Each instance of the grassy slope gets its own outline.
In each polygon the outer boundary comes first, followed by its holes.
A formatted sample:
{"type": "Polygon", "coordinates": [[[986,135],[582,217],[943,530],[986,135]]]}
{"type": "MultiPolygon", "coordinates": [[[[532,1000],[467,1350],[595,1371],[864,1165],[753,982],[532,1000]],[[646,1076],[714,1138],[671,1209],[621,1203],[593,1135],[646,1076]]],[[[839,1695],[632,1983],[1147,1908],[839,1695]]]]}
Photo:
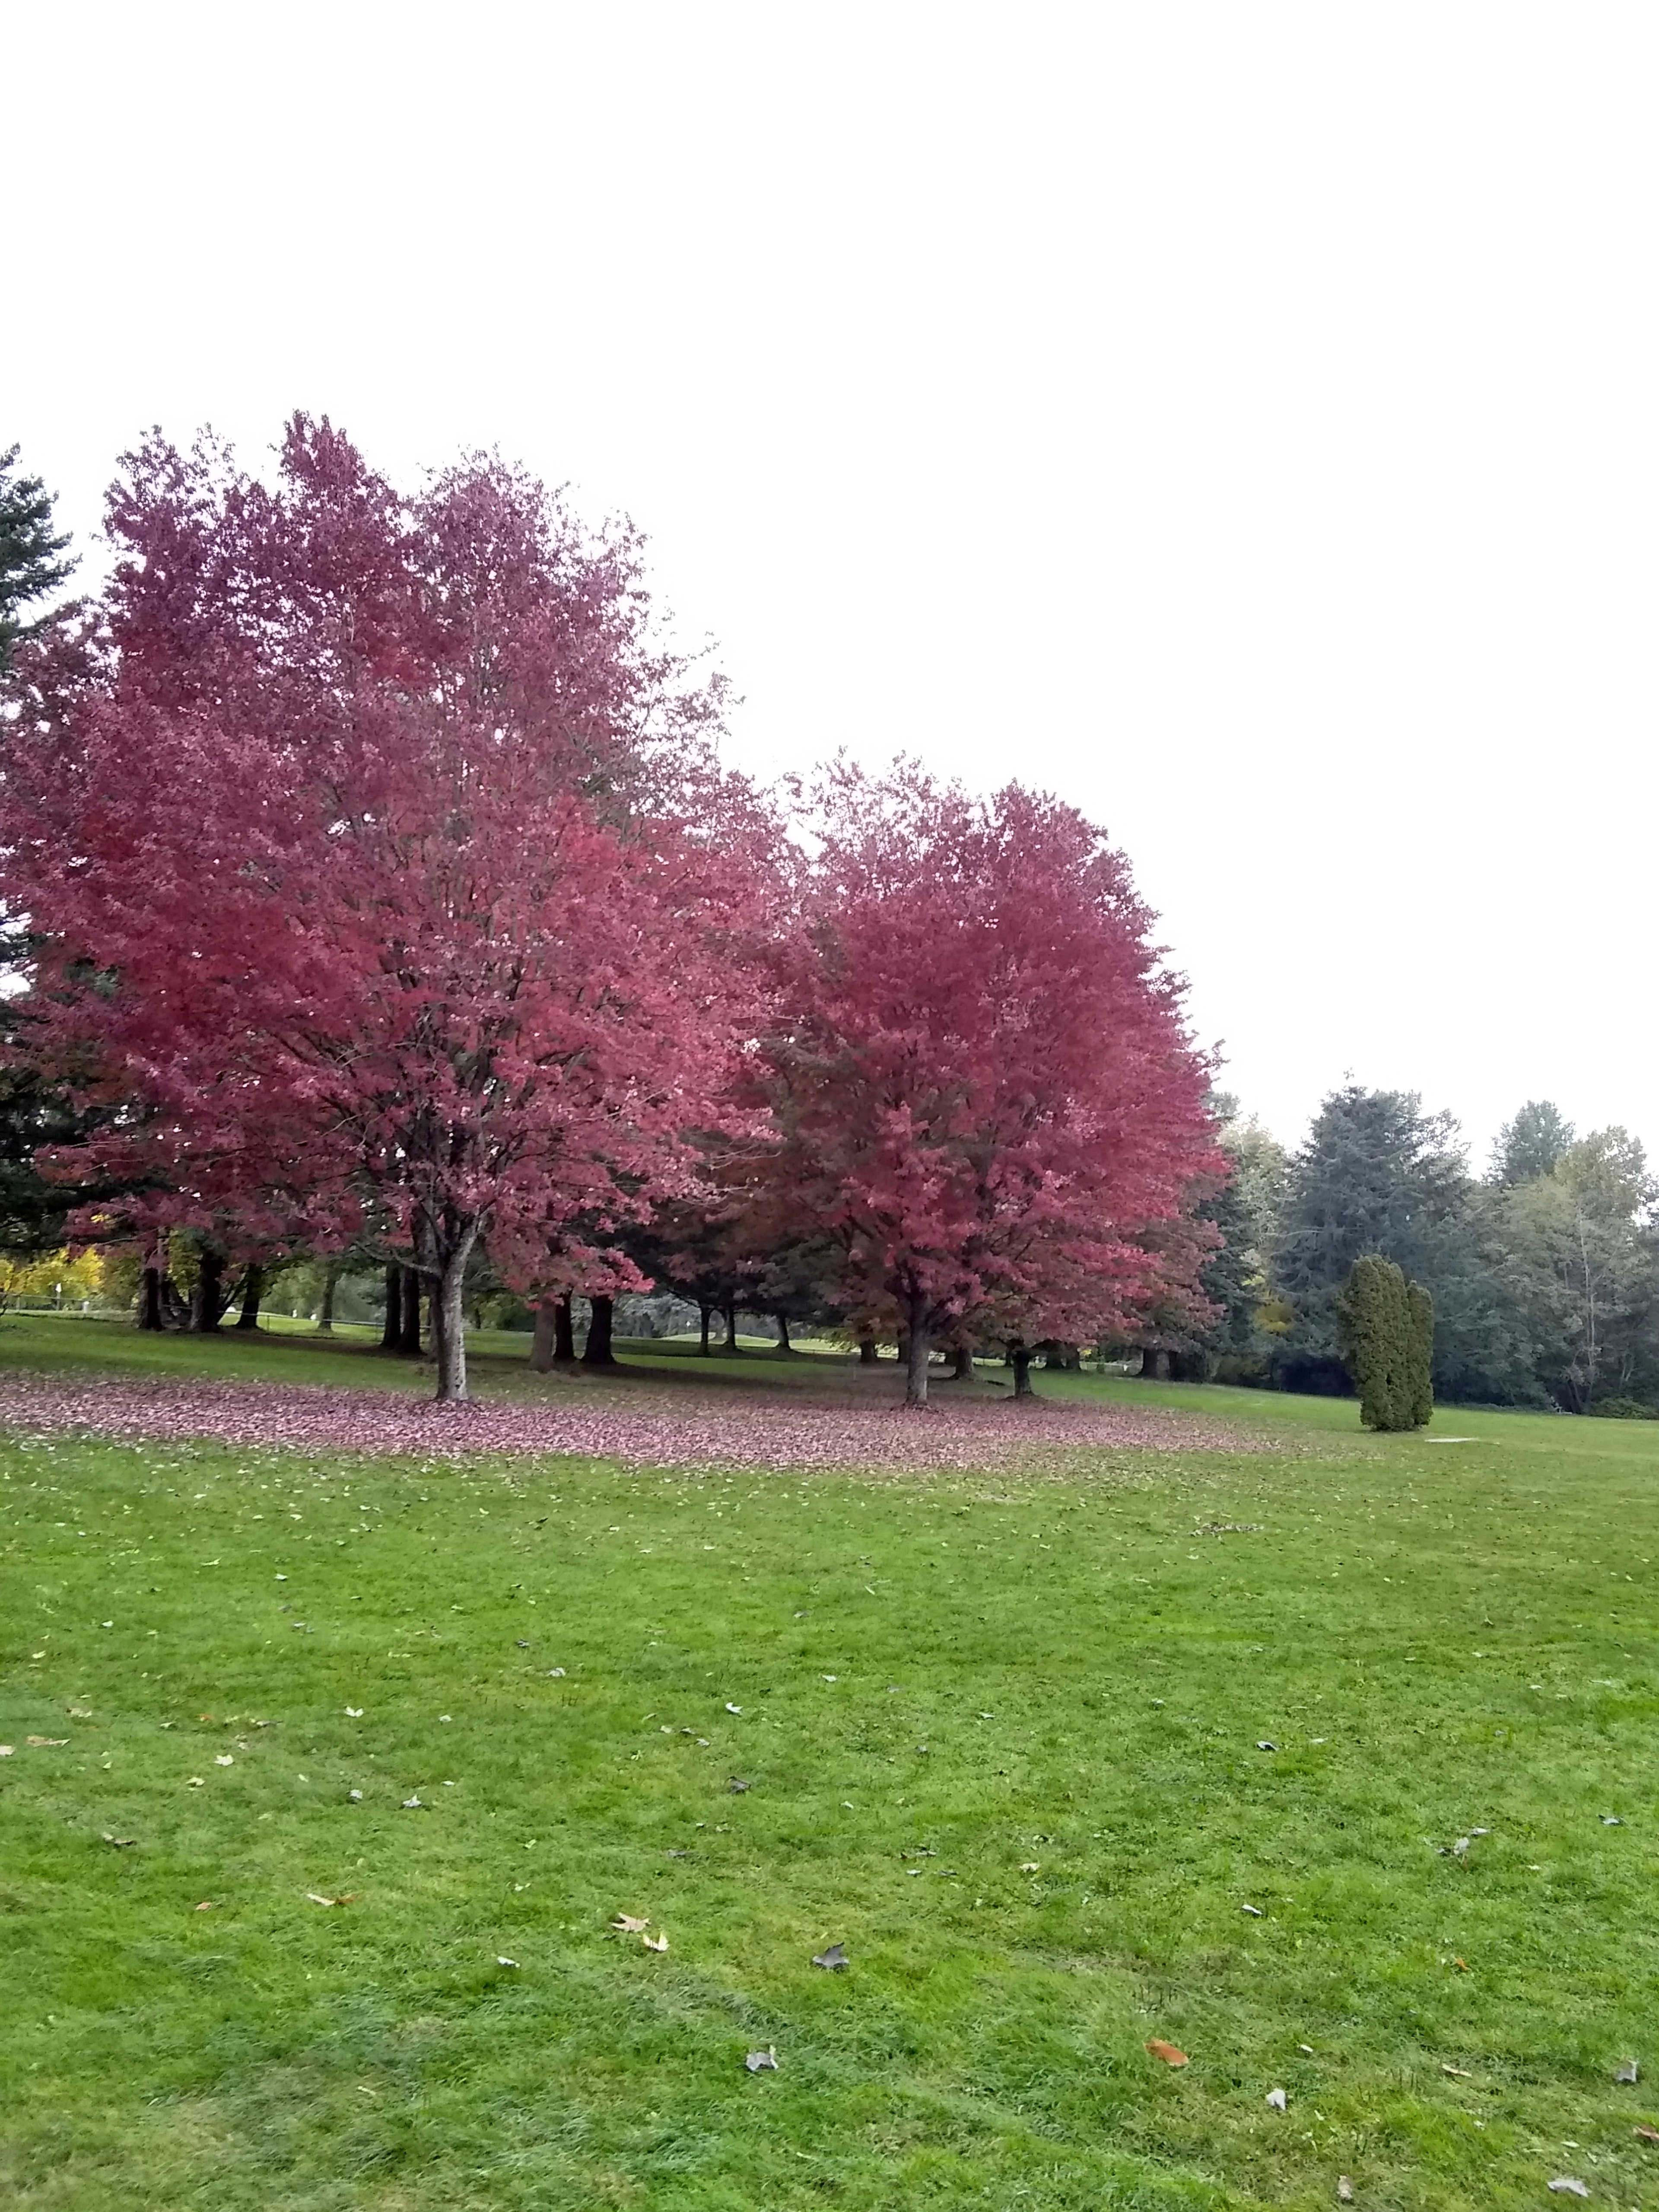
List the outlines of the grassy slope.
{"type": "MultiPolygon", "coordinates": [[[[21,2207],[334,2208],[855,2208],[1326,2205],[1341,2171],[1372,2207],[1535,2206],[1550,2175],[1581,2172],[1602,2203],[1659,2205],[1659,2156],[1633,2138],[1655,2100],[1611,2079],[1632,2051],[1659,2069],[1654,1562],[1659,1556],[1659,1434],[1644,1425],[1455,1413],[1438,1427],[1472,1443],[1358,1437],[1351,1406],[1063,1378],[1048,1386],[1266,1418],[1301,1441],[1283,1457],[1103,1462],[1101,1480],[659,1478],[570,1461],[435,1468],[178,1448],[0,1443],[0,1655],[5,1667],[0,1828],[7,2003],[0,2026],[0,2200],[21,2207]],[[668,1931],[666,1957],[604,1931],[619,1910],[668,1931]],[[1147,2059],[1149,2035],[1193,2054],[1178,2075],[1147,2059]],[[835,1938],[854,1960],[842,1976],[809,1964],[835,1938]],[[750,2078],[742,2053],[772,2043],[781,2070],[750,2078]],[[1486,1827],[1461,1858],[1434,1848],[1486,1827]]],[[[295,1339],[208,1346],[49,1321],[0,1325],[0,1357],[406,1382],[397,1365],[295,1339]]],[[[708,1387],[822,1375],[811,1363],[679,1363],[708,1387]]]]}

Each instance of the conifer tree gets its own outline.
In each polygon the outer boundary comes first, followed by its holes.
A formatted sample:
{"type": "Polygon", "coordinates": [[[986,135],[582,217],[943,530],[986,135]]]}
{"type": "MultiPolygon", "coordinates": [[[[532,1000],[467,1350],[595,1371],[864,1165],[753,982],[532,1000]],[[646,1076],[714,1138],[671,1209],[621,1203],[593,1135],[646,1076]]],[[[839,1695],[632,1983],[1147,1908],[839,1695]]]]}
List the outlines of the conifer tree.
{"type": "Polygon", "coordinates": [[[1425,1425],[1433,1411],[1431,1377],[1433,1343],[1433,1305],[1427,1291],[1407,1279],[1397,1264],[1374,1253],[1357,1259],[1335,1302],[1343,1356],[1360,1395],[1363,1425],[1379,1431],[1402,1431],[1425,1425]]]}

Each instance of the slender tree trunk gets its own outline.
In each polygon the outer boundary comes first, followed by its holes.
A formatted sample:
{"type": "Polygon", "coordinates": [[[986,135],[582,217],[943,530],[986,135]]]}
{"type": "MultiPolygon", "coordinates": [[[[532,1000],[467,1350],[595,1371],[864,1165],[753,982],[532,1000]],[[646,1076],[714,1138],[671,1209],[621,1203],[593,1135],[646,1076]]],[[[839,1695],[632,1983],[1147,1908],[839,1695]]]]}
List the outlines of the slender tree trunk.
{"type": "Polygon", "coordinates": [[[331,1335],[333,1332],[336,1284],[342,1269],[339,1261],[330,1261],[325,1267],[319,1309],[317,1327],[319,1334],[331,1335]]]}
{"type": "Polygon", "coordinates": [[[790,1340],[787,1317],[780,1313],[775,1318],[778,1330],[778,1352],[781,1356],[788,1356],[793,1350],[790,1340]]]}
{"type": "Polygon", "coordinates": [[[532,1344],[529,1364],[532,1371],[545,1373],[552,1370],[556,1355],[555,1343],[556,1308],[554,1301],[545,1301],[535,1306],[532,1344]]]}
{"type": "Polygon", "coordinates": [[[420,1276],[415,1267],[404,1267],[400,1269],[402,1280],[401,1310],[398,1350],[404,1355],[420,1358],[422,1351],[422,1284],[420,1276]]]}
{"type": "Polygon", "coordinates": [[[726,1353],[736,1355],[738,1349],[737,1316],[735,1301],[728,1300],[722,1309],[726,1332],[726,1340],[723,1349],[726,1353]]]}
{"type": "Polygon", "coordinates": [[[609,1368],[616,1365],[612,1347],[612,1330],[615,1301],[608,1295],[594,1295],[590,1299],[590,1321],[581,1362],[586,1366],[609,1368]]]}
{"type": "Polygon", "coordinates": [[[387,1264],[385,1273],[386,1307],[380,1351],[395,1354],[400,1350],[403,1317],[403,1297],[404,1271],[400,1264],[394,1261],[387,1264]]]}
{"type": "Polygon", "coordinates": [[[877,1343],[873,1337],[866,1335],[858,1339],[858,1354],[860,1366],[877,1364],[878,1354],[877,1343]]]}
{"type": "Polygon", "coordinates": [[[574,1320],[571,1297],[567,1292],[556,1302],[554,1322],[555,1331],[554,1357],[556,1363],[567,1365],[574,1364],[576,1358],[574,1333],[574,1320]]]}
{"type": "Polygon", "coordinates": [[[959,1346],[955,1348],[951,1379],[958,1381],[973,1379],[974,1371],[973,1353],[971,1346],[959,1346]]]}
{"type": "Polygon", "coordinates": [[[165,1331],[167,1326],[162,1284],[164,1270],[157,1263],[144,1267],[143,1271],[136,1325],[140,1331],[160,1333],[165,1331]]]}
{"type": "Polygon", "coordinates": [[[700,1340],[699,1348],[700,1357],[711,1357],[710,1330],[711,1318],[714,1309],[706,1302],[699,1301],[700,1320],[700,1340]]]}
{"type": "Polygon", "coordinates": [[[1009,1346],[1009,1358],[1014,1372],[1014,1395],[1016,1399],[1034,1397],[1030,1377],[1031,1351],[1030,1347],[1022,1343],[1009,1346]]]}
{"type": "Polygon", "coordinates": [[[450,1257],[433,1292],[433,1334],[438,1366],[436,1400],[441,1403],[464,1403],[469,1399],[463,1301],[466,1260],[474,1237],[469,1234],[459,1252],[450,1257]]]}
{"type": "Polygon", "coordinates": [[[242,1289],[241,1309],[234,1328],[239,1332],[257,1330],[259,1325],[260,1306],[266,1270],[261,1266],[251,1262],[246,1272],[242,1289]]]}
{"type": "Polygon", "coordinates": [[[905,1404],[907,1407],[925,1408],[928,1401],[928,1367],[930,1346],[925,1304],[919,1295],[911,1298],[907,1328],[905,1404]]]}
{"type": "Polygon", "coordinates": [[[204,1243],[199,1251],[197,1279],[191,1296],[189,1327],[192,1334],[216,1334],[225,1306],[223,1286],[223,1255],[215,1247],[204,1243]]]}

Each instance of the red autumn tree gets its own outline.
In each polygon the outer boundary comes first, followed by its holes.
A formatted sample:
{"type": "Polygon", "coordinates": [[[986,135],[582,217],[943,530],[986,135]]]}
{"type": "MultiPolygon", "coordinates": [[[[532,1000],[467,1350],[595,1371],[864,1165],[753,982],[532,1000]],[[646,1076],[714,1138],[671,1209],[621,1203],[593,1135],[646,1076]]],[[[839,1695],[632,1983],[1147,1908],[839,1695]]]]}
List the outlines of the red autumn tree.
{"type": "Polygon", "coordinates": [[[744,971],[726,953],[746,908],[757,811],[711,758],[720,692],[654,647],[633,536],[586,534],[538,486],[490,461],[466,465],[405,501],[327,423],[295,418],[273,489],[239,474],[216,450],[146,443],[111,496],[108,527],[122,553],[92,640],[62,638],[26,665],[3,794],[3,899],[36,933],[35,1034],[88,1093],[142,1099],[178,1159],[177,1189],[208,1189],[220,1212],[240,1163],[267,1181],[274,1158],[290,1163],[317,1243],[370,1231],[404,1243],[434,1290],[441,1399],[467,1395],[459,1300],[468,1255],[482,1234],[504,1280],[533,1288],[550,1249],[568,1270],[590,1240],[678,1186],[682,1137],[722,1089],[744,971]]]}
{"type": "Polygon", "coordinates": [[[981,802],[907,765],[879,781],[843,764],[821,788],[802,891],[802,927],[781,954],[781,998],[790,1016],[763,1043],[764,1085],[781,1135],[765,1179],[842,1248],[845,1302],[896,1304],[908,1341],[908,1403],[926,1403],[928,1350],[962,1318],[989,1309],[1027,1340],[1116,1331],[1170,1286],[1171,1241],[1155,1252],[1146,1231],[1179,1217],[1197,1180],[1221,1170],[1204,1103],[1207,1072],[1183,1030],[1179,983],[1162,969],[1125,862],[1076,811],[1013,786],[981,802]]]}

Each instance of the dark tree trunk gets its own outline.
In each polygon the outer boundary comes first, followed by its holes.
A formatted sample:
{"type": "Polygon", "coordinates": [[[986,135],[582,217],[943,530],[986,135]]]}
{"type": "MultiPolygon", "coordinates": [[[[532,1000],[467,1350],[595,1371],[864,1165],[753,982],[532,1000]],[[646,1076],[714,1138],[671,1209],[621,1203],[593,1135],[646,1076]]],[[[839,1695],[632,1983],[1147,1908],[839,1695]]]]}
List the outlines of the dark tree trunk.
{"type": "Polygon", "coordinates": [[[714,1309],[708,1303],[699,1301],[700,1322],[700,1339],[699,1350],[700,1355],[706,1358],[711,1356],[710,1328],[714,1309]]]}
{"type": "Polygon", "coordinates": [[[1016,1344],[1009,1346],[1009,1358],[1014,1372],[1014,1395],[1017,1399],[1034,1397],[1030,1377],[1031,1351],[1030,1347],[1023,1344],[1016,1344]]]}
{"type": "Polygon", "coordinates": [[[142,1331],[157,1333],[163,1332],[167,1326],[163,1285],[164,1270],[158,1265],[149,1265],[143,1270],[136,1325],[142,1331]]]}
{"type": "Polygon", "coordinates": [[[465,1265],[472,1238],[469,1236],[461,1251],[449,1259],[433,1295],[433,1335],[438,1368],[436,1398],[440,1403],[462,1403],[469,1399],[463,1297],[465,1265]]]}
{"type": "Polygon", "coordinates": [[[554,1356],[556,1362],[564,1364],[574,1364],[576,1357],[574,1333],[574,1319],[570,1295],[565,1294],[555,1303],[555,1345],[554,1356]]]}
{"type": "Polygon", "coordinates": [[[537,1304],[534,1310],[532,1344],[529,1364],[532,1371],[542,1373],[551,1371],[556,1357],[555,1347],[556,1306],[551,1300],[537,1304]]]}
{"type": "Polygon", "coordinates": [[[897,1331],[896,1355],[898,1363],[901,1366],[908,1369],[909,1362],[909,1350],[908,1332],[902,1324],[897,1331]]]}
{"type": "Polygon", "coordinates": [[[927,1405],[930,1344],[925,1300],[919,1295],[910,1299],[905,1346],[906,1383],[905,1400],[906,1407],[922,1408],[927,1405]]]}
{"type": "Polygon", "coordinates": [[[217,1332],[226,1304],[223,1279],[223,1255],[216,1248],[204,1243],[199,1252],[197,1280],[191,1295],[189,1326],[191,1333],[204,1334],[217,1332]]]}
{"type": "Polygon", "coordinates": [[[420,1275],[414,1267],[404,1267],[400,1269],[402,1282],[399,1333],[397,1349],[403,1354],[419,1358],[422,1352],[422,1283],[420,1275]]]}
{"type": "Polygon", "coordinates": [[[337,1261],[330,1261],[325,1267],[319,1309],[317,1326],[319,1334],[331,1335],[333,1332],[335,1293],[341,1267],[337,1261]]]}
{"type": "Polygon", "coordinates": [[[737,1313],[735,1301],[727,1300],[722,1310],[726,1338],[723,1348],[725,1352],[736,1355],[738,1349],[737,1326],[737,1313]]]}
{"type": "Polygon", "coordinates": [[[974,1362],[972,1347],[959,1345],[954,1351],[951,1380],[972,1380],[974,1373],[974,1362]]]}
{"type": "Polygon", "coordinates": [[[1166,1350],[1149,1347],[1143,1350],[1140,1379],[1164,1382],[1170,1380],[1170,1352],[1166,1350]]]}
{"type": "Polygon", "coordinates": [[[612,1349],[613,1297],[599,1294],[590,1299],[591,1315],[582,1358],[584,1366],[609,1368],[616,1364],[612,1349]]]}
{"type": "Polygon", "coordinates": [[[789,1355],[793,1350],[790,1340],[787,1317],[781,1314],[775,1316],[778,1333],[778,1352],[781,1355],[789,1355]]]}
{"type": "Polygon", "coordinates": [[[242,1286],[241,1307],[235,1326],[237,1331],[253,1331],[258,1328],[261,1301],[266,1270],[261,1266],[251,1263],[246,1272],[242,1286]]]}
{"type": "Polygon", "coordinates": [[[386,1267],[386,1308],[380,1351],[396,1354],[401,1347],[404,1270],[399,1263],[391,1262],[386,1267]]]}
{"type": "Polygon", "coordinates": [[[858,1351],[860,1364],[865,1366],[877,1364],[878,1354],[878,1347],[875,1339],[870,1336],[861,1336],[858,1341],[858,1351]]]}

